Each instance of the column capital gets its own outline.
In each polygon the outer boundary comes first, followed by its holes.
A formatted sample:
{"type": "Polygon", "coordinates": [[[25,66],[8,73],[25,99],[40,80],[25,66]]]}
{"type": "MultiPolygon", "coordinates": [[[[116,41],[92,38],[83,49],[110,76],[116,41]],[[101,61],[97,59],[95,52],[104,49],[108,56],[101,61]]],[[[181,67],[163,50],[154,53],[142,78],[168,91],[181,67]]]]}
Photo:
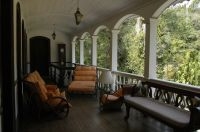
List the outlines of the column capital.
{"type": "Polygon", "coordinates": [[[158,21],[158,19],[156,18],[151,18],[149,19],[150,23],[157,23],[158,21]]]}
{"type": "Polygon", "coordinates": [[[92,35],[92,39],[97,39],[98,37],[98,35],[92,35]]]}
{"type": "Polygon", "coordinates": [[[118,35],[120,31],[119,29],[113,29],[112,32],[112,34],[117,34],[118,35]]]}
{"type": "Polygon", "coordinates": [[[158,19],[156,18],[150,18],[143,20],[143,23],[148,24],[153,23],[157,23],[158,19]]]}
{"type": "Polygon", "coordinates": [[[72,41],[72,44],[75,45],[76,43],[76,41],[72,41]]]}
{"type": "Polygon", "coordinates": [[[85,40],[83,39],[78,40],[81,42],[79,43],[84,43],[85,40]]]}

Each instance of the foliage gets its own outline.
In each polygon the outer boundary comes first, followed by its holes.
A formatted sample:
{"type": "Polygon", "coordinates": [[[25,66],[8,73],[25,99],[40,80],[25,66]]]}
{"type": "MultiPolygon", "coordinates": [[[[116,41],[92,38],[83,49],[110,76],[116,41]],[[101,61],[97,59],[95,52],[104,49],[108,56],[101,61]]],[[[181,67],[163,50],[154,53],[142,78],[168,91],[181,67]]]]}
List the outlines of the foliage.
{"type": "MultiPolygon", "coordinates": [[[[159,21],[157,29],[157,77],[162,79],[199,86],[200,84],[200,24],[200,0],[192,0],[188,2],[184,1],[182,4],[177,4],[166,9],[161,15],[158,19],[159,21]]],[[[118,70],[121,71],[132,73],[139,75],[143,75],[144,71],[144,37],[145,33],[142,24],[142,18],[130,17],[121,24],[118,42],[118,70]]],[[[110,68],[111,58],[111,45],[110,38],[111,33],[105,29],[99,32],[97,42],[97,66],[105,68],[110,68]]]]}
{"type": "Polygon", "coordinates": [[[92,40],[90,35],[88,33],[84,39],[85,40],[84,43],[84,64],[87,65],[91,65],[92,63],[92,53],[91,55],[92,51],[92,40]]]}
{"type": "Polygon", "coordinates": [[[135,18],[131,17],[129,18],[123,22],[120,28],[119,38],[118,45],[118,70],[121,71],[132,73],[140,75],[143,75],[144,71],[144,31],[142,25],[142,21],[140,17],[139,18],[135,18]]]}
{"type": "Polygon", "coordinates": [[[75,45],[75,59],[76,63],[80,63],[80,44],[78,39],[77,38],[75,45]]]}
{"type": "Polygon", "coordinates": [[[157,72],[158,78],[169,80],[181,83],[196,85],[200,85],[200,55],[199,51],[200,47],[200,39],[198,39],[200,35],[200,24],[199,6],[200,0],[191,1],[191,5],[185,4],[179,4],[172,6],[165,10],[159,18],[159,23],[157,33],[158,33],[157,54],[157,72]]]}
{"type": "Polygon", "coordinates": [[[110,39],[111,33],[106,29],[101,30],[98,34],[97,45],[97,66],[104,68],[108,68],[108,70],[111,66],[111,45],[110,41],[111,43],[110,39]]]}

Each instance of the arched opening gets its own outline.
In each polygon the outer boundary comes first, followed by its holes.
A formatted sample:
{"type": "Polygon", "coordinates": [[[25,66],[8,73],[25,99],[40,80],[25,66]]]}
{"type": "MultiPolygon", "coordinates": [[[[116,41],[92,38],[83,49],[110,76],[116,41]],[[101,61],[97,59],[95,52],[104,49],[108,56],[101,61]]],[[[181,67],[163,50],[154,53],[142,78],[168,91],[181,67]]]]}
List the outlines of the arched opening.
{"type": "Polygon", "coordinates": [[[111,33],[107,28],[103,28],[105,29],[100,30],[98,34],[97,45],[97,66],[99,67],[106,68],[110,69],[111,67],[111,49],[112,51],[111,44],[111,33]]]}
{"type": "Polygon", "coordinates": [[[200,84],[199,79],[200,81],[200,71],[199,73],[200,66],[199,61],[200,63],[200,52],[199,54],[200,45],[199,32],[200,34],[199,7],[200,1],[184,1],[173,5],[169,7],[162,13],[158,19],[157,40],[157,78],[161,79],[181,83],[189,84],[199,86],[200,84]]]}
{"type": "Polygon", "coordinates": [[[127,18],[126,18],[120,26],[119,29],[120,30],[118,40],[118,68],[116,68],[120,71],[137,74],[138,75],[143,75],[144,73],[144,47],[145,31],[142,17],[135,16],[131,16],[127,18]]]}
{"type": "Polygon", "coordinates": [[[75,41],[75,63],[80,63],[80,43],[78,37],[75,41]]]}
{"type": "Polygon", "coordinates": [[[87,33],[84,37],[84,64],[87,65],[91,65],[92,63],[92,41],[91,37],[89,33],[87,33]]]}

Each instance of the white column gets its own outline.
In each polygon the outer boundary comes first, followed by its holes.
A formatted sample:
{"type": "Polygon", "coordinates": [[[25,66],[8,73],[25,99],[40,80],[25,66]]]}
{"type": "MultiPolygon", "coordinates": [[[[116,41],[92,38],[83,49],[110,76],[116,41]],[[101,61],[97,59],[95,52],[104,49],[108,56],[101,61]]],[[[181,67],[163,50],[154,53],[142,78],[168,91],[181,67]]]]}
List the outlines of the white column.
{"type": "Polygon", "coordinates": [[[72,41],[72,63],[73,63],[77,62],[75,60],[75,47],[76,41],[72,41]]]}
{"type": "Polygon", "coordinates": [[[97,35],[93,35],[92,38],[92,65],[97,66],[97,42],[98,36],[97,35]]]}
{"type": "MultiPolygon", "coordinates": [[[[114,29],[113,31],[112,29],[112,46],[111,44],[112,48],[112,52],[111,50],[112,53],[111,56],[112,54],[111,59],[111,71],[117,71],[118,57],[117,58],[118,48],[118,38],[119,30],[118,29],[114,29]]],[[[116,85],[115,81],[116,83],[116,76],[117,75],[113,74],[114,84],[113,82],[112,89],[115,90],[116,85]]]]}
{"type": "Polygon", "coordinates": [[[148,79],[156,78],[156,52],[157,36],[157,19],[153,18],[150,18],[149,22],[146,22],[146,28],[145,45],[145,64],[144,77],[148,79]]]}
{"type": "Polygon", "coordinates": [[[82,38],[80,41],[80,64],[83,65],[84,63],[84,40],[82,38]]]}
{"type": "Polygon", "coordinates": [[[111,70],[113,71],[117,71],[117,67],[118,61],[117,63],[118,59],[117,55],[118,51],[118,38],[119,30],[118,29],[114,29],[113,31],[112,29],[112,46],[111,44],[112,48],[111,65],[111,70]]]}

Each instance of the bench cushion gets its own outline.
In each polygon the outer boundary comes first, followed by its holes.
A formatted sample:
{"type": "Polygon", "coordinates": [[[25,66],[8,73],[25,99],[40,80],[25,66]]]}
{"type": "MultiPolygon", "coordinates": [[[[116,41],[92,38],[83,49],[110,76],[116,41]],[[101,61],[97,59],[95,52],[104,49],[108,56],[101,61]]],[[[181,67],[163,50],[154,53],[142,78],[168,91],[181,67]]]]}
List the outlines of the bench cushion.
{"type": "Polygon", "coordinates": [[[166,122],[174,126],[179,127],[185,127],[189,125],[190,117],[190,112],[176,107],[169,104],[164,103],[151,98],[143,97],[136,97],[128,95],[127,95],[125,96],[124,97],[124,101],[137,109],[142,110],[142,111],[147,113],[161,120],[162,121],[166,122]]]}
{"type": "Polygon", "coordinates": [[[93,81],[72,81],[68,88],[68,91],[71,92],[77,92],[90,93],[94,93],[95,91],[95,83],[97,82],[93,81]]]}

